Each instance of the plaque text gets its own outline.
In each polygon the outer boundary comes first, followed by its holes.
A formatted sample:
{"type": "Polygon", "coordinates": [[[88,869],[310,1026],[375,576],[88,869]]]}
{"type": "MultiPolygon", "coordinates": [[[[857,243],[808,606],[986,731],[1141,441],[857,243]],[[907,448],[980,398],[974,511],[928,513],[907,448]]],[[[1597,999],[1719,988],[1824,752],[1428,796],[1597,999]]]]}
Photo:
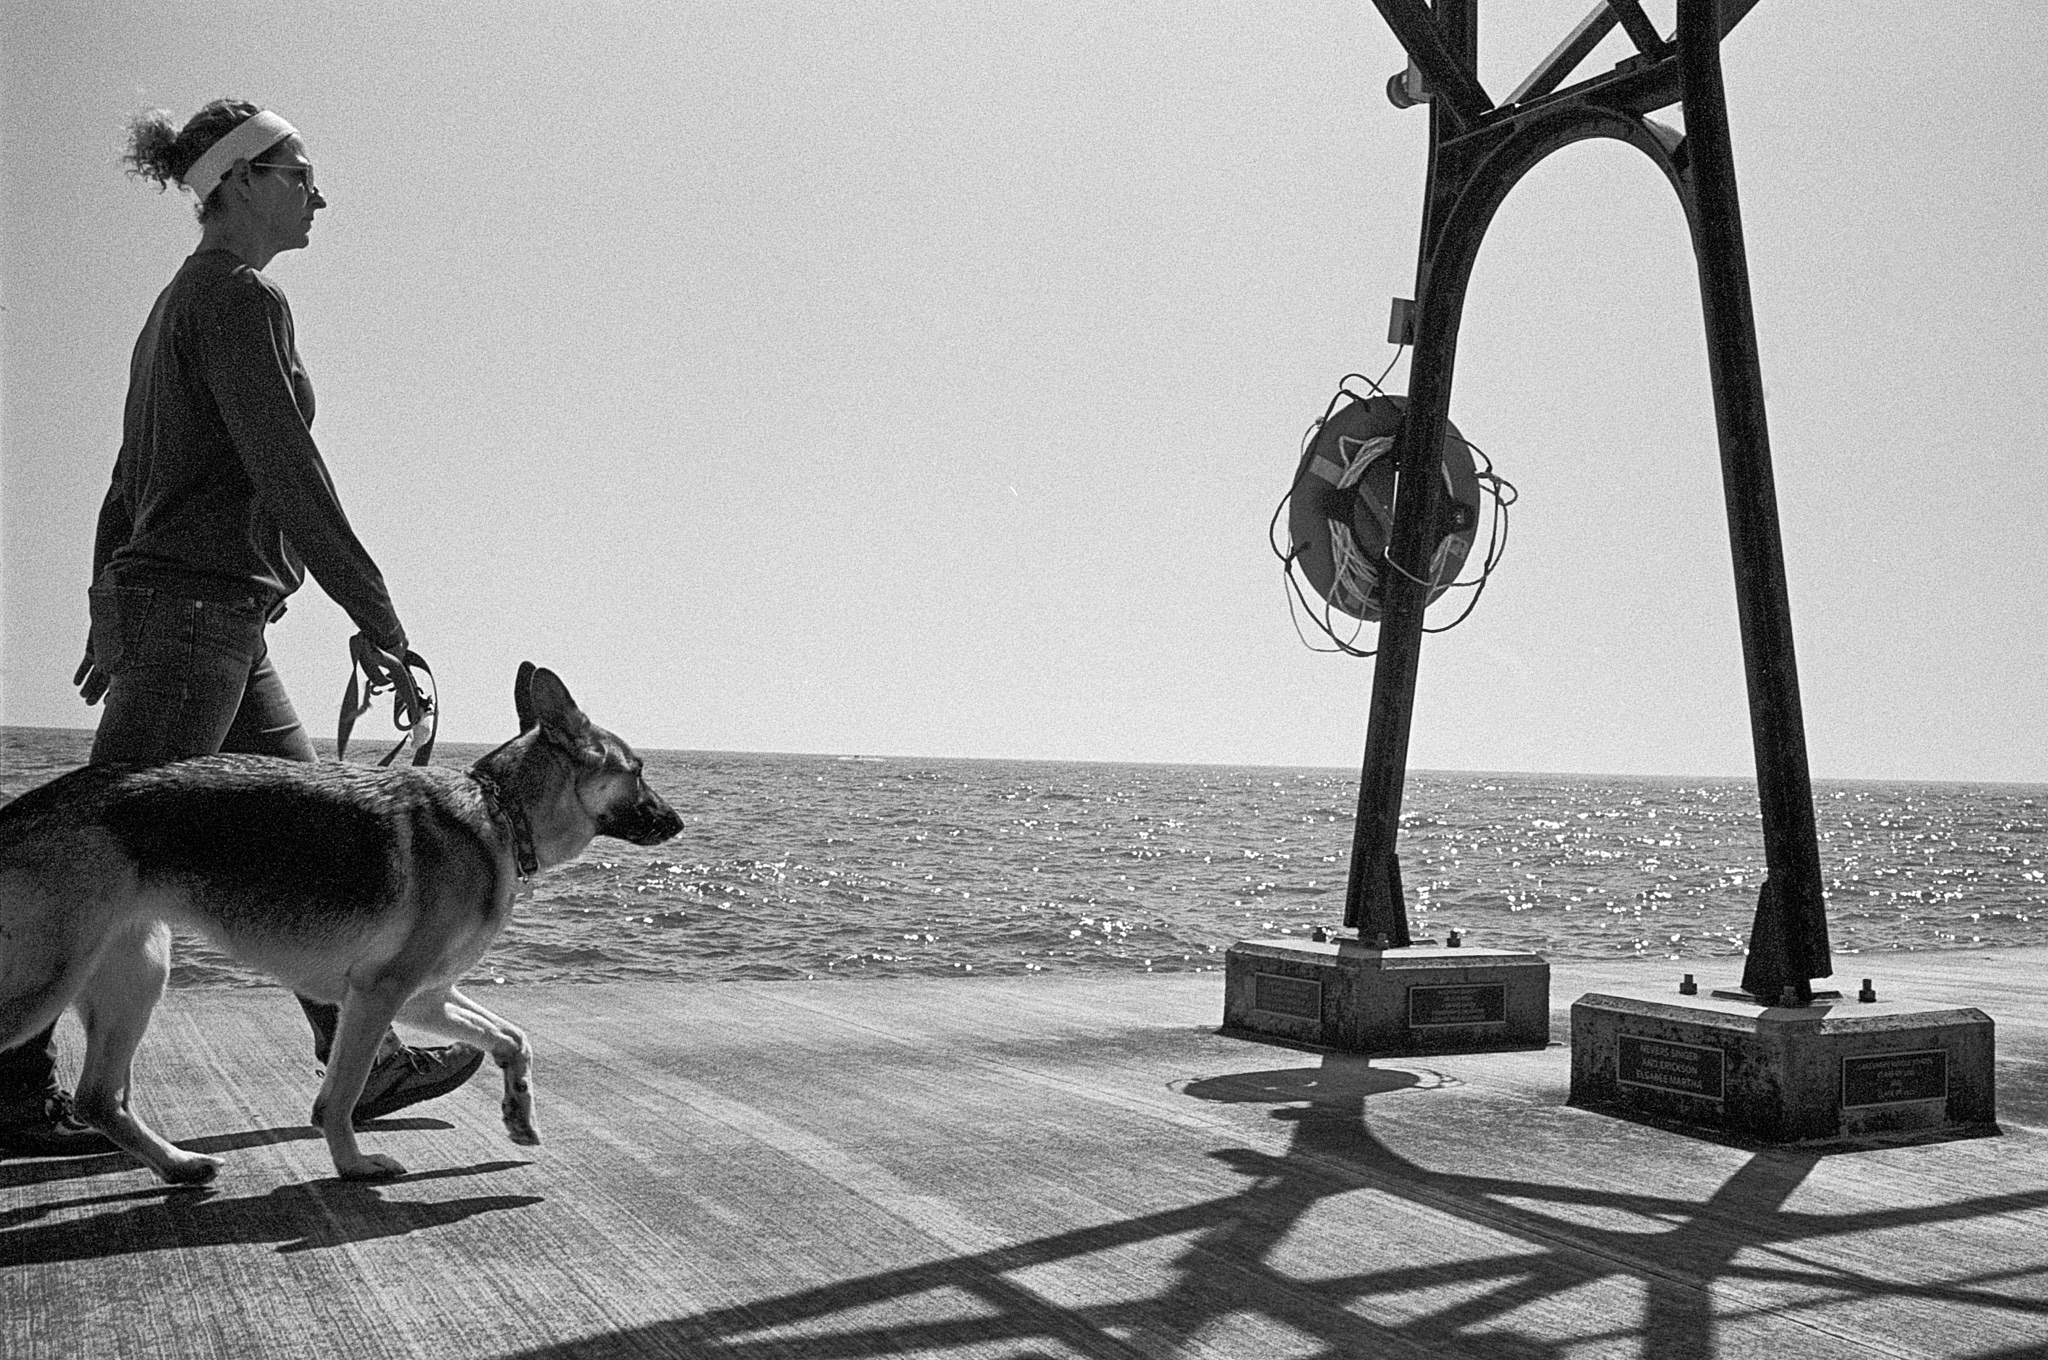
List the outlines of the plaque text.
{"type": "Polygon", "coordinates": [[[1321,984],[1317,981],[1276,974],[1254,973],[1252,1009],[1313,1020],[1321,1020],[1321,984]]]}
{"type": "Polygon", "coordinates": [[[1619,1083],[1721,1100],[1724,1096],[1724,1054],[1717,1048],[1672,1042],[1625,1034],[1617,1037],[1617,1079],[1619,1083]]]}
{"type": "Polygon", "coordinates": [[[1412,985],[1407,992],[1410,1026],[1415,1028],[1506,1023],[1506,984],[1474,984],[1470,985],[1412,985]]]}
{"type": "Polygon", "coordinates": [[[1867,1106],[1946,1098],[1948,1091],[1947,1053],[1941,1049],[1844,1057],[1841,1062],[1843,1107],[1867,1106]]]}

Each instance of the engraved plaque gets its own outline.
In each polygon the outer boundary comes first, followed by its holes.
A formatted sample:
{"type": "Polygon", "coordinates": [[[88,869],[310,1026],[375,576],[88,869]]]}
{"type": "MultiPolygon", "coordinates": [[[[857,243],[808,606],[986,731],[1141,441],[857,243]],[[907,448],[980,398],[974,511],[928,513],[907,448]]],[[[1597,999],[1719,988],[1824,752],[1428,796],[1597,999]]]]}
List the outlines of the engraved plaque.
{"type": "Polygon", "coordinates": [[[1721,1049],[1624,1034],[1617,1038],[1617,1079],[1618,1083],[1721,1100],[1724,1092],[1724,1055],[1721,1049]]]}
{"type": "Polygon", "coordinates": [[[1471,985],[1411,985],[1407,994],[1410,1026],[1414,1028],[1492,1024],[1504,1024],[1506,1019],[1506,984],[1475,984],[1471,985]]]}
{"type": "Polygon", "coordinates": [[[1322,1015],[1321,984],[1316,981],[1277,974],[1254,973],[1252,1009],[1319,1021],[1322,1015]]]}
{"type": "Polygon", "coordinates": [[[1846,1107],[1869,1106],[1946,1098],[1948,1091],[1948,1055],[1943,1049],[1844,1057],[1841,1062],[1842,1105],[1846,1107]]]}

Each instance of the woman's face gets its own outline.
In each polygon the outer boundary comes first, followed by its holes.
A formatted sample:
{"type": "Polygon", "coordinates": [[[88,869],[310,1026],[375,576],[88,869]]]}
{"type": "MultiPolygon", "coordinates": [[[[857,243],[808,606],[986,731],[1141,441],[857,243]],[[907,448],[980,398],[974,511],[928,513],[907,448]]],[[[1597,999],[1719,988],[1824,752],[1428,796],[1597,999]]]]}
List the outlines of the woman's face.
{"type": "Polygon", "coordinates": [[[249,204],[254,222],[278,252],[307,246],[315,213],[327,204],[316,185],[313,167],[300,137],[295,134],[272,146],[250,161],[249,204]]]}

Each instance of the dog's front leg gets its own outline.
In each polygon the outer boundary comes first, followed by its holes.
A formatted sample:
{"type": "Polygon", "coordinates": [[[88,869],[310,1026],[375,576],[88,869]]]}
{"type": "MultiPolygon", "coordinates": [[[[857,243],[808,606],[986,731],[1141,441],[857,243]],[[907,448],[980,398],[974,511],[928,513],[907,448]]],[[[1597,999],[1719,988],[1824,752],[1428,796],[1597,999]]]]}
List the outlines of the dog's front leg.
{"type": "Polygon", "coordinates": [[[505,1091],[500,1110],[511,1141],[521,1145],[537,1145],[542,1141],[534,1122],[531,1049],[523,1031],[451,987],[424,992],[408,1001],[399,1013],[400,1020],[441,1036],[463,1040],[482,1047],[504,1072],[505,1091]]]}
{"type": "Polygon", "coordinates": [[[403,1164],[388,1156],[363,1153],[357,1144],[352,1117],[382,1040],[405,997],[405,990],[391,985],[363,986],[352,982],[342,1002],[336,1035],[330,1053],[321,1099],[324,1105],[322,1129],[339,1176],[351,1180],[384,1180],[404,1174],[403,1164]]]}

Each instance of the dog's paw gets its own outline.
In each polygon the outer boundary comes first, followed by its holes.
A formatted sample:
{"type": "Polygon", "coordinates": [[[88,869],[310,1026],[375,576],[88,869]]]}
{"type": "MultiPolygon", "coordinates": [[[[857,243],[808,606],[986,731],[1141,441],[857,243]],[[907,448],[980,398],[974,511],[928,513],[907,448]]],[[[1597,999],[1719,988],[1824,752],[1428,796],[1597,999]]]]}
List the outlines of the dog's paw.
{"type": "Polygon", "coordinates": [[[342,1179],[357,1181],[380,1181],[389,1180],[405,1174],[405,1167],[393,1158],[378,1154],[365,1154],[346,1164],[337,1161],[337,1172],[342,1179]]]}
{"type": "Polygon", "coordinates": [[[510,1140],[517,1145],[532,1146],[540,1144],[542,1140],[533,1122],[533,1103],[530,1095],[522,1091],[518,1094],[507,1096],[501,1103],[501,1115],[510,1140]]]}
{"type": "Polygon", "coordinates": [[[212,1181],[218,1174],[223,1164],[220,1159],[204,1155],[192,1154],[172,1160],[157,1170],[166,1183],[188,1185],[201,1184],[212,1181]]]}

